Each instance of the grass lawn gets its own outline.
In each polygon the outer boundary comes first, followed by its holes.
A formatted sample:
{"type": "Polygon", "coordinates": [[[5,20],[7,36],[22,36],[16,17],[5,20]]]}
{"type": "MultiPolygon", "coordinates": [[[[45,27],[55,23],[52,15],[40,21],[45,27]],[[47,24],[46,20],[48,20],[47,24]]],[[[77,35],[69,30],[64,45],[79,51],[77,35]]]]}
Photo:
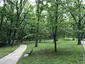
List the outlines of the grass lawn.
{"type": "MultiPolygon", "coordinates": [[[[45,40],[47,41],[43,41],[42,43],[39,43],[39,47],[33,49],[33,52],[31,56],[27,57],[22,57],[19,62],[18,64],[83,64],[83,55],[84,51],[83,53],[83,47],[81,45],[77,45],[77,42],[75,41],[66,41],[60,40],[56,43],[59,43],[57,44],[58,48],[57,46],[57,52],[54,52],[52,40],[45,40]]],[[[26,51],[25,52],[25,53],[32,49],[34,47],[34,43],[30,42],[32,43],[28,44],[28,47],[26,51]]]]}
{"type": "Polygon", "coordinates": [[[15,50],[18,46],[10,46],[6,47],[1,47],[0,50],[0,58],[4,57],[5,56],[15,50]]]}

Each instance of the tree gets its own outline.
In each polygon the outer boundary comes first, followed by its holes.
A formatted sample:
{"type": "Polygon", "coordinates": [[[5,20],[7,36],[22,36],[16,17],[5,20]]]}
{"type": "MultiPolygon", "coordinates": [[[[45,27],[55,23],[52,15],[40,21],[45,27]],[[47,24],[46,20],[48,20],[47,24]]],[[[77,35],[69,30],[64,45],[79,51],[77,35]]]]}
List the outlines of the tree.
{"type": "Polygon", "coordinates": [[[75,4],[70,6],[68,3],[69,8],[68,6],[69,11],[75,22],[77,27],[77,35],[78,41],[78,45],[81,44],[81,36],[82,38],[81,32],[82,30],[81,25],[83,21],[81,20],[83,20],[85,15],[83,11],[83,6],[82,1],[78,0],[70,3],[74,3],[75,4]],[[75,12],[72,12],[73,11],[75,12]]]}
{"type": "Polygon", "coordinates": [[[53,38],[54,47],[55,53],[57,51],[57,47],[56,44],[57,46],[56,42],[58,39],[58,23],[59,15],[58,17],[59,11],[60,1],[58,0],[54,0],[52,1],[48,0],[46,5],[48,6],[45,6],[49,8],[47,9],[49,20],[51,22],[49,22],[51,29],[52,36],[53,38]]]}
{"type": "Polygon", "coordinates": [[[43,3],[42,5],[43,1],[39,0],[36,0],[36,19],[37,23],[36,28],[36,40],[35,47],[38,47],[39,35],[39,28],[40,18],[42,10],[42,7],[43,3]]]}
{"type": "MultiPolygon", "coordinates": [[[[0,28],[4,30],[1,30],[1,34],[5,34],[0,36],[4,38],[1,39],[1,42],[3,39],[6,44],[10,44],[13,45],[15,40],[16,40],[18,36],[17,37],[18,31],[20,28],[18,28],[22,25],[23,25],[24,22],[22,21],[25,21],[26,15],[27,17],[28,10],[25,9],[25,5],[27,1],[28,0],[20,0],[20,2],[16,0],[14,1],[15,0],[10,1],[12,0],[4,0],[4,6],[2,7],[0,7],[1,8],[3,9],[0,11],[3,11],[2,15],[0,15],[1,17],[0,18],[2,18],[1,21],[1,26],[3,27],[0,27],[0,28]]],[[[24,28],[24,27],[23,26],[23,28],[24,28]]],[[[23,37],[22,36],[22,38],[23,38],[23,37]]]]}

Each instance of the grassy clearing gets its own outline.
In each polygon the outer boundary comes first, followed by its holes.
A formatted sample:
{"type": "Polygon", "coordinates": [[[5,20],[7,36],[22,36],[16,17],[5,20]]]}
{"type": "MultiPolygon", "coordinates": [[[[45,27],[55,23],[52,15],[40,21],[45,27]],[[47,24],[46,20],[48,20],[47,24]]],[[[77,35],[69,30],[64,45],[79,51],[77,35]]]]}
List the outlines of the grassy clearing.
{"type": "Polygon", "coordinates": [[[15,50],[18,46],[9,46],[7,47],[1,47],[0,50],[0,57],[1,59],[4,55],[5,56],[15,50]]]}
{"type": "MultiPolygon", "coordinates": [[[[77,42],[75,41],[65,41],[59,40],[57,45],[58,47],[56,48],[58,48],[57,52],[54,52],[53,49],[53,45],[52,40],[47,40],[45,41],[41,42],[43,43],[39,43],[39,47],[38,48],[34,48],[34,50],[31,56],[27,57],[22,57],[19,63],[17,64],[83,64],[83,47],[81,45],[77,45],[77,42]]],[[[34,46],[34,45],[31,41],[31,44],[28,44],[28,47],[25,53],[32,49],[34,46]]]]}

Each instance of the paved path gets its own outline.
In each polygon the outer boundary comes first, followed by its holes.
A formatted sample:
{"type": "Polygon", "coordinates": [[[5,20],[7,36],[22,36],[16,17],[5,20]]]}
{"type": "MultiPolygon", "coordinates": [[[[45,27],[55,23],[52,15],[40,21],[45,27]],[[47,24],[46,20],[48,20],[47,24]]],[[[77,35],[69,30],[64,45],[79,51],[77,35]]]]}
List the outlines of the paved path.
{"type": "Polygon", "coordinates": [[[82,46],[83,44],[84,50],[85,48],[85,41],[81,41],[82,46]]]}
{"type": "Polygon", "coordinates": [[[18,61],[23,54],[27,47],[26,45],[20,45],[20,47],[18,48],[13,52],[6,56],[1,59],[0,60],[0,64],[17,64],[18,61]]]}

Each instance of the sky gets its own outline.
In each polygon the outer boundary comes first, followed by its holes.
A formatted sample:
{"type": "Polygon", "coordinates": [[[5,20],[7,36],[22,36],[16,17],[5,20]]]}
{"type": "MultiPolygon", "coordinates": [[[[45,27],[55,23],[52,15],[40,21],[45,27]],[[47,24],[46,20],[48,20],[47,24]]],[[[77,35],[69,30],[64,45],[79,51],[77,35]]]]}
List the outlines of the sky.
{"type": "Polygon", "coordinates": [[[83,0],[83,4],[85,4],[85,0],[83,0]]]}
{"type": "Polygon", "coordinates": [[[30,0],[30,2],[35,3],[35,0],[30,0]]]}
{"type": "Polygon", "coordinates": [[[4,1],[0,0],[0,6],[3,6],[3,2],[4,1]]]}
{"type": "Polygon", "coordinates": [[[35,5],[35,0],[29,0],[32,5],[35,5]]]}

